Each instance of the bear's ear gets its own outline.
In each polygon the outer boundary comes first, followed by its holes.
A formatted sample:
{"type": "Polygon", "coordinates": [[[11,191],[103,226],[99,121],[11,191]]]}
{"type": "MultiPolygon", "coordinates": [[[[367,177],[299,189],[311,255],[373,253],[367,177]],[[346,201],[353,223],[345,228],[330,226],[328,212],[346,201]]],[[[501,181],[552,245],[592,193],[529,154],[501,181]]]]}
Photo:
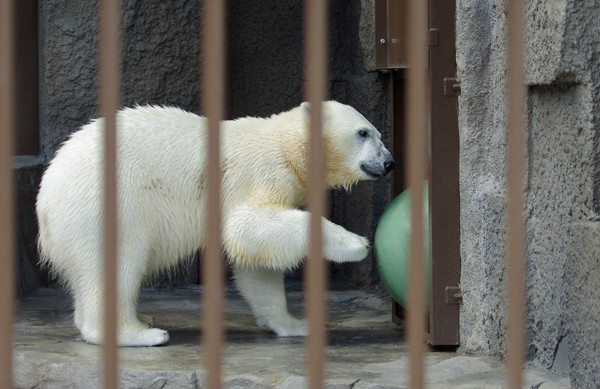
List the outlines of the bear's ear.
{"type": "MultiPolygon", "coordinates": [[[[322,110],[321,114],[323,122],[327,121],[329,118],[329,106],[326,101],[321,104],[322,110]]],[[[310,120],[310,112],[311,104],[308,102],[303,102],[300,107],[301,107],[302,111],[305,116],[306,120],[310,120]]]]}
{"type": "Polygon", "coordinates": [[[301,105],[302,110],[305,116],[308,118],[310,117],[310,103],[305,101],[301,105]]]}

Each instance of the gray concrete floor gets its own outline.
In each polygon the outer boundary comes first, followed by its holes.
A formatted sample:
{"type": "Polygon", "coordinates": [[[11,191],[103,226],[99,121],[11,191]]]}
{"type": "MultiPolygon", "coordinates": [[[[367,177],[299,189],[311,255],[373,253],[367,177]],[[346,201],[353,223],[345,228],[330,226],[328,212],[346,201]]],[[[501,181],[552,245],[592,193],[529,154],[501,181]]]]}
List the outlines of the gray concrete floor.
{"type": "MultiPolygon", "coordinates": [[[[402,329],[390,322],[389,301],[373,292],[338,287],[329,292],[329,346],[327,350],[326,388],[408,388],[409,359],[402,329]]],[[[101,386],[101,348],[82,342],[72,323],[71,299],[64,291],[53,289],[39,289],[31,295],[20,299],[15,327],[14,366],[15,386],[19,388],[93,388],[101,386]]],[[[171,290],[143,290],[140,300],[139,312],[154,316],[156,326],[170,331],[171,342],[166,346],[149,348],[120,348],[120,384],[124,388],[202,388],[204,376],[202,349],[200,345],[200,288],[196,286],[171,290]]],[[[304,388],[306,383],[304,367],[306,358],[303,338],[280,338],[257,329],[248,307],[233,288],[228,287],[226,293],[226,342],[224,350],[223,371],[225,388],[304,388]]],[[[504,365],[496,359],[429,350],[426,357],[426,379],[428,388],[504,388],[504,365]]],[[[569,388],[569,380],[539,368],[526,368],[524,388],[569,388]]],[[[289,309],[299,317],[302,310],[301,285],[294,283],[288,289],[289,309]]]]}

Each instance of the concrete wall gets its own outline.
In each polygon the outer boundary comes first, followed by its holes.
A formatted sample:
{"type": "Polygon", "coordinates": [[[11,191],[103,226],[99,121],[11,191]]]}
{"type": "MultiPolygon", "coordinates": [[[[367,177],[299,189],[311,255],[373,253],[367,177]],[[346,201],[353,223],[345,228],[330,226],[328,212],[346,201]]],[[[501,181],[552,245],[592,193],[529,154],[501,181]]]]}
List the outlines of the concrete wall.
{"type": "MultiPolygon", "coordinates": [[[[600,128],[600,10],[597,2],[536,0],[527,2],[527,52],[526,61],[528,93],[527,164],[524,169],[527,279],[527,357],[530,362],[570,376],[575,387],[597,387],[600,383],[600,326],[597,316],[600,309],[600,233],[599,204],[600,148],[598,135],[600,128]]],[[[464,301],[461,312],[462,350],[505,355],[505,216],[505,102],[506,24],[505,1],[457,0],[457,62],[462,91],[459,101],[460,155],[462,286],[464,301]]]]}
{"type": "MultiPolygon", "coordinates": [[[[250,115],[265,116],[297,106],[302,100],[302,1],[250,1],[242,0],[229,3],[228,54],[228,118],[250,115]]],[[[122,106],[147,103],[175,105],[194,112],[201,112],[199,99],[201,55],[200,50],[199,1],[176,2],[123,0],[123,6],[122,106]]],[[[97,15],[95,2],[75,0],[69,2],[50,0],[40,2],[40,37],[41,57],[40,82],[41,160],[47,164],[61,143],[74,131],[96,116],[97,75],[97,15]]],[[[379,73],[367,72],[366,68],[372,69],[373,45],[373,0],[348,3],[341,0],[330,1],[330,58],[329,87],[332,98],[354,106],[379,128],[385,139],[389,139],[389,110],[387,77],[379,73]]],[[[358,185],[350,194],[337,191],[331,195],[332,219],[354,231],[372,238],[377,221],[389,199],[389,181],[382,180],[374,184],[366,183],[358,185]]],[[[334,272],[349,275],[353,283],[371,284],[376,278],[372,257],[358,264],[333,268],[334,272]]],[[[197,274],[185,270],[175,282],[184,283],[197,278],[197,274]]]]}
{"type": "MultiPolygon", "coordinates": [[[[198,2],[171,2],[126,0],[122,2],[123,15],[122,51],[122,106],[130,106],[137,104],[155,104],[176,105],[195,112],[199,112],[199,9],[198,2]]],[[[42,157],[48,162],[57,148],[71,133],[97,115],[96,108],[97,84],[97,15],[95,2],[83,1],[60,1],[51,0],[41,2],[41,77],[40,106],[42,157]]]]}

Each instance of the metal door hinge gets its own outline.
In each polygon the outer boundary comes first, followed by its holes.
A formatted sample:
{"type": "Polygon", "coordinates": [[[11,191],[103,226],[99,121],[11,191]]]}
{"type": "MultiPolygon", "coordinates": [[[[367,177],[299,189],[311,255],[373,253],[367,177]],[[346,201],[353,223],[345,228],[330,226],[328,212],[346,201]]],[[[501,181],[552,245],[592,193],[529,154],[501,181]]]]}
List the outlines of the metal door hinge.
{"type": "Polygon", "coordinates": [[[460,288],[456,286],[447,286],[445,289],[445,303],[448,305],[458,305],[462,304],[463,299],[462,292],[460,288]]]}
{"type": "Polygon", "coordinates": [[[445,76],[443,86],[444,84],[444,95],[451,96],[456,96],[460,95],[461,91],[461,85],[460,81],[456,78],[450,77],[446,77],[445,76]]]}
{"type": "Polygon", "coordinates": [[[434,47],[439,45],[439,30],[436,28],[430,28],[429,31],[427,39],[427,45],[430,47],[434,47]]]}

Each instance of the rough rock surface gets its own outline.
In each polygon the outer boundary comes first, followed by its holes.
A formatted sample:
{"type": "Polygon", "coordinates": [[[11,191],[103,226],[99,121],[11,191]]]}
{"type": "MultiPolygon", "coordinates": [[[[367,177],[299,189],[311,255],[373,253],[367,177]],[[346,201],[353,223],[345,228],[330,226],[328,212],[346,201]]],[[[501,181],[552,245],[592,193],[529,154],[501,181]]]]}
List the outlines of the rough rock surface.
{"type": "MultiPolygon", "coordinates": [[[[600,311],[600,278],[585,275],[598,273],[598,225],[600,158],[599,132],[600,126],[600,25],[600,9],[595,2],[535,0],[526,3],[526,69],[528,112],[526,159],[524,182],[526,228],[527,298],[527,357],[533,363],[570,376],[575,387],[597,387],[600,383],[600,348],[598,344],[600,324],[587,313],[600,311]]],[[[457,4],[457,62],[462,91],[459,101],[459,123],[461,143],[461,204],[462,286],[464,301],[461,311],[461,337],[463,351],[481,351],[494,355],[503,355],[505,351],[505,217],[505,127],[506,1],[459,0],[457,4]]]]}

